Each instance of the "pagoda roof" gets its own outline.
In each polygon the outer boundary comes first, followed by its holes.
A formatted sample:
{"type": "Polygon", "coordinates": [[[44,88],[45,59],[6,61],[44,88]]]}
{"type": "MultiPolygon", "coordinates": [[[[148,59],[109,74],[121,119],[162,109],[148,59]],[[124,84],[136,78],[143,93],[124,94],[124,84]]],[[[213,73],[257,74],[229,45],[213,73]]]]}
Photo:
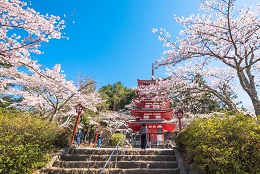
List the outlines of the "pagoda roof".
{"type": "Polygon", "coordinates": [[[173,111],[173,108],[169,108],[165,109],[161,108],[143,108],[141,109],[131,109],[130,112],[132,111],[135,112],[160,112],[173,111]]]}
{"type": "Polygon", "coordinates": [[[133,98],[133,101],[138,100],[140,100],[140,102],[152,102],[157,103],[164,102],[168,102],[171,101],[167,98],[163,99],[160,99],[154,100],[150,98],[151,99],[143,98],[140,99],[140,97],[137,98],[133,98]],[[164,100],[167,99],[169,100],[164,100]]]}
{"type": "Polygon", "coordinates": [[[157,80],[143,80],[137,79],[138,82],[155,82],[157,80]]]}
{"type": "Polygon", "coordinates": [[[138,120],[129,120],[128,123],[133,124],[144,124],[142,123],[151,124],[170,124],[178,122],[178,121],[177,119],[167,120],[169,121],[162,119],[142,119],[138,120]]]}
{"type": "Polygon", "coordinates": [[[137,79],[139,85],[139,83],[141,83],[147,85],[153,84],[157,81],[153,80],[143,80],[137,79]]]}

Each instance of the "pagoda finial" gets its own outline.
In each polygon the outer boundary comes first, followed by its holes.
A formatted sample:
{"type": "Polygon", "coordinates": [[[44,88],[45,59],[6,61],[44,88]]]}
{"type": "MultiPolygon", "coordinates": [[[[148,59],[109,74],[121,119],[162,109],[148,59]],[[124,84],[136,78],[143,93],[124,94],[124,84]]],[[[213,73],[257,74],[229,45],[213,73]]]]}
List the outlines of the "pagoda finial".
{"type": "Polygon", "coordinates": [[[155,66],[153,62],[152,65],[152,80],[155,80],[154,75],[154,69],[158,68],[156,67],[155,66]]]}

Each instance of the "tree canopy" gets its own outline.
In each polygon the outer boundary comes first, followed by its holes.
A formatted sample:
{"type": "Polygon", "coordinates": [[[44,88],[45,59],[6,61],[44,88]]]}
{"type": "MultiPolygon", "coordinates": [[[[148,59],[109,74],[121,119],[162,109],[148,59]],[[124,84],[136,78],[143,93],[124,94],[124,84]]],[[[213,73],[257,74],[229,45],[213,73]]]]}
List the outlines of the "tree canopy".
{"type": "MultiPolygon", "coordinates": [[[[180,37],[174,41],[170,41],[170,34],[166,31],[162,29],[153,29],[153,32],[158,34],[159,39],[165,42],[165,46],[169,48],[164,53],[168,56],[157,61],[155,66],[168,65],[171,75],[175,81],[171,83],[177,83],[184,80],[187,82],[192,75],[200,73],[206,81],[205,85],[199,84],[206,90],[208,90],[220,99],[227,102],[231,108],[237,104],[232,98],[228,98],[228,94],[232,93],[236,90],[241,88],[247,93],[251,100],[254,107],[254,114],[260,115],[260,102],[258,94],[259,90],[259,74],[260,60],[259,56],[260,42],[260,28],[259,24],[260,20],[259,16],[260,10],[259,4],[253,11],[251,6],[249,7],[244,6],[239,9],[235,9],[235,0],[215,0],[207,1],[205,0],[201,2],[200,10],[206,14],[191,15],[188,18],[175,16],[176,21],[180,23],[184,29],[180,31],[180,37]],[[181,70],[181,73],[176,71],[181,70]]],[[[193,83],[188,83],[192,85],[198,86],[193,83]]]]}
{"type": "Polygon", "coordinates": [[[1,35],[0,44],[0,84],[1,104],[11,107],[11,106],[25,110],[31,110],[40,114],[50,121],[54,120],[61,126],[68,126],[71,120],[75,115],[74,107],[79,103],[83,104],[85,108],[96,111],[96,105],[100,102],[99,95],[95,89],[88,93],[86,89],[90,87],[90,83],[87,81],[82,82],[77,85],[72,81],[66,79],[66,75],[62,70],[60,64],[56,64],[52,69],[48,68],[43,68],[37,61],[32,59],[32,54],[41,54],[40,48],[42,44],[48,42],[52,39],[60,39],[65,37],[61,32],[65,27],[65,21],[58,16],[47,14],[41,14],[33,9],[30,5],[25,2],[18,0],[7,1],[7,0],[0,3],[0,31],[1,35]],[[10,106],[10,100],[12,103],[10,106]]]}
{"type": "Polygon", "coordinates": [[[113,84],[114,85],[109,84],[100,88],[99,91],[103,100],[105,100],[104,106],[105,108],[110,110],[117,111],[124,108],[126,105],[130,104],[133,98],[137,96],[136,92],[133,89],[122,86],[124,85],[120,81],[113,84]]]}

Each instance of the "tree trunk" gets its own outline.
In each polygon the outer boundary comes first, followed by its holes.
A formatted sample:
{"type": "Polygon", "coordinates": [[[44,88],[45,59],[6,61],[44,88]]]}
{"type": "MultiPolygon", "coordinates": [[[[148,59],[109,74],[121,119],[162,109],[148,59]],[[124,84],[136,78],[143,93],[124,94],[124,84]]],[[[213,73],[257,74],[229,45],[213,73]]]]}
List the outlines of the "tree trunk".
{"type": "Polygon", "coordinates": [[[241,84],[243,89],[244,89],[250,98],[254,107],[255,115],[260,115],[260,102],[259,98],[257,94],[256,86],[254,80],[254,75],[252,75],[250,69],[252,67],[248,67],[248,68],[245,72],[238,69],[237,72],[241,84]],[[246,76],[245,74],[246,72],[246,76]]]}
{"type": "MultiPolygon", "coordinates": [[[[252,103],[254,107],[255,113],[256,116],[260,115],[260,103],[259,99],[257,100],[252,100],[252,103]]],[[[258,97],[257,96],[257,98],[258,98],[258,97]]]]}

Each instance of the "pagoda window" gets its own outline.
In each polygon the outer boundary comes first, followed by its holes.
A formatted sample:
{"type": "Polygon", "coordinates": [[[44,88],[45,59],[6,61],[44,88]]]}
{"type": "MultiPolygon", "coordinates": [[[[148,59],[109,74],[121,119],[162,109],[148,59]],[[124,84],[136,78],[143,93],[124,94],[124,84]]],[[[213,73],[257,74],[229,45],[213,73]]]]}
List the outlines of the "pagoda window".
{"type": "Polygon", "coordinates": [[[147,104],[146,103],[145,108],[150,108],[150,106],[151,105],[147,104]]]}
{"type": "Polygon", "coordinates": [[[158,104],[154,105],[153,104],[153,108],[160,108],[158,104]]]}
{"type": "Polygon", "coordinates": [[[145,114],[144,119],[149,119],[149,117],[150,116],[146,115],[145,114]]]}
{"type": "Polygon", "coordinates": [[[158,135],[157,136],[157,141],[163,141],[163,134],[162,136],[163,132],[161,128],[158,128],[157,131],[158,135]]]}
{"type": "Polygon", "coordinates": [[[162,135],[157,135],[157,141],[162,141],[163,139],[162,140],[162,135]]]}
{"type": "Polygon", "coordinates": [[[156,119],[161,119],[161,116],[160,115],[156,115],[155,118],[156,119]]]}

